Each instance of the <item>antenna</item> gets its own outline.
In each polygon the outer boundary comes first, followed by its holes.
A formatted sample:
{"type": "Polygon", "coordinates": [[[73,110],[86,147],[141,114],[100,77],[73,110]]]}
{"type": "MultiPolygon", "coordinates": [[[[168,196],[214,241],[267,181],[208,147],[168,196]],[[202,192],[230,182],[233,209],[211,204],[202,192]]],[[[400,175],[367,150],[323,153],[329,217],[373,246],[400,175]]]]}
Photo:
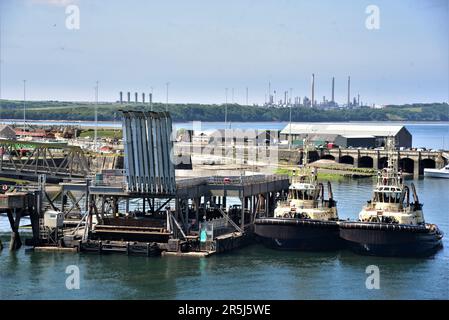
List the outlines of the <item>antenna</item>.
{"type": "Polygon", "coordinates": [[[96,152],[97,150],[97,141],[98,119],[98,109],[97,111],[98,103],[98,94],[99,86],[99,82],[97,79],[95,89],[95,118],[94,143],[94,148],[96,152]]]}

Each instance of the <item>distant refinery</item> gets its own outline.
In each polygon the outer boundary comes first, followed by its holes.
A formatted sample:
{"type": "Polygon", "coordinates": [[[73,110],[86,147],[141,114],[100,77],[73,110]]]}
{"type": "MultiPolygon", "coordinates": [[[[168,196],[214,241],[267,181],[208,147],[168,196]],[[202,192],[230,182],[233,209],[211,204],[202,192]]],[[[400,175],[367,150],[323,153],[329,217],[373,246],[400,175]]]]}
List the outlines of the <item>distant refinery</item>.
{"type": "Polygon", "coordinates": [[[346,104],[338,104],[335,100],[335,77],[332,77],[331,86],[331,100],[326,99],[326,96],[323,96],[322,101],[317,101],[315,91],[315,74],[312,74],[311,79],[310,98],[306,96],[302,98],[298,96],[293,97],[288,95],[289,91],[284,91],[284,99],[276,100],[276,90],[272,90],[271,83],[270,81],[268,85],[268,95],[263,106],[270,107],[306,107],[322,109],[328,109],[347,108],[352,109],[364,106],[360,99],[360,94],[358,94],[351,99],[351,79],[348,75],[347,86],[347,100],[346,104]]]}
{"type": "MultiPolygon", "coordinates": [[[[310,97],[292,96],[293,89],[285,90],[280,93],[273,89],[271,82],[268,82],[268,93],[265,94],[265,101],[263,104],[264,107],[276,107],[280,108],[287,107],[306,107],[325,110],[334,109],[354,109],[363,107],[382,108],[383,106],[373,104],[368,106],[361,101],[359,92],[356,96],[351,97],[351,77],[348,75],[347,82],[347,98],[345,103],[340,104],[335,101],[335,77],[331,78],[330,100],[327,99],[326,96],[322,96],[322,100],[316,97],[316,77],[314,73],[311,76],[310,97]]],[[[131,101],[131,92],[127,91],[127,99],[125,102],[123,90],[119,92],[119,99],[117,102],[121,104],[141,103],[146,104],[153,105],[153,98],[152,87],[151,89],[151,93],[148,93],[148,100],[146,100],[146,93],[142,91],[140,102],[139,100],[139,92],[134,92],[134,102],[131,101]]],[[[235,104],[234,97],[234,87],[231,90],[231,104],[235,104]]],[[[246,99],[246,105],[249,105],[248,100],[248,87],[245,87],[246,99]]],[[[166,104],[168,105],[168,87],[167,90],[167,100],[166,104]]],[[[227,93],[226,94],[226,104],[228,104],[227,93]]],[[[257,106],[257,104],[252,105],[257,106]]]]}

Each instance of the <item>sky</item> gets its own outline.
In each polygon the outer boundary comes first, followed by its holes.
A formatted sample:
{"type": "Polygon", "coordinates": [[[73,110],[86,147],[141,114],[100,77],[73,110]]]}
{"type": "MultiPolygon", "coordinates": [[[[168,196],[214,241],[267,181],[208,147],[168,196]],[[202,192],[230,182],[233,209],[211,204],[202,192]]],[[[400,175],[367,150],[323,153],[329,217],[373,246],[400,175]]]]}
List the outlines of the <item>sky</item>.
{"type": "Polygon", "coordinates": [[[168,81],[168,102],[215,103],[220,104],[225,102],[228,87],[228,102],[245,103],[247,86],[249,103],[264,103],[269,82],[280,98],[283,92],[292,90],[293,96],[310,96],[311,73],[316,75],[316,100],[330,99],[332,76],[336,79],[335,100],[343,104],[347,99],[347,76],[351,76],[351,97],[360,94],[362,101],[368,104],[392,104],[449,101],[449,0],[340,0],[225,0],[169,0],[159,1],[137,0],[0,0],[0,98],[5,99],[23,99],[23,80],[26,80],[26,100],[41,100],[93,101],[95,97],[95,83],[99,80],[99,101],[117,101],[120,91],[140,92],[153,92],[154,101],[165,102],[168,81]],[[371,4],[379,9],[379,29],[368,29],[365,22],[372,15],[366,11],[371,4]],[[79,9],[79,29],[67,28],[66,21],[73,17],[65,11],[70,4],[79,9]]]}

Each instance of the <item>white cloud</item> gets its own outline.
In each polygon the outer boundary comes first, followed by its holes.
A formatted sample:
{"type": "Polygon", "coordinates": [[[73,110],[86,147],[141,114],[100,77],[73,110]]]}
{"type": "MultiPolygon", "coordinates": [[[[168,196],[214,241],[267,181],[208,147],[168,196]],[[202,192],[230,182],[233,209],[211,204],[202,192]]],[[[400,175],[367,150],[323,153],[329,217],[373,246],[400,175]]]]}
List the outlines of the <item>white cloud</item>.
{"type": "Polygon", "coordinates": [[[60,7],[66,6],[72,4],[74,4],[78,2],[77,0],[31,0],[31,3],[34,4],[40,4],[54,6],[62,6],[60,7]]]}

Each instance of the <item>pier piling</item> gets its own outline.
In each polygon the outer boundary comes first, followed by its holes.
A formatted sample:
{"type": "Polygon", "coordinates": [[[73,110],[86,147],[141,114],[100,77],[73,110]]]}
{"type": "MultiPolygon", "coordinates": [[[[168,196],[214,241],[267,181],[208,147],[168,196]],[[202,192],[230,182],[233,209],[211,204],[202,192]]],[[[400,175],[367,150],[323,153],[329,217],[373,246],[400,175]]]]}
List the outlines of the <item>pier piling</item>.
{"type": "Polygon", "coordinates": [[[11,235],[10,248],[9,246],[10,251],[18,250],[22,245],[22,243],[18,229],[19,229],[20,221],[22,214],[21,210],[17,210],[13,209],[15,210],[8,210],[7,215],[10,223],[11,229],[11,235]]]}

